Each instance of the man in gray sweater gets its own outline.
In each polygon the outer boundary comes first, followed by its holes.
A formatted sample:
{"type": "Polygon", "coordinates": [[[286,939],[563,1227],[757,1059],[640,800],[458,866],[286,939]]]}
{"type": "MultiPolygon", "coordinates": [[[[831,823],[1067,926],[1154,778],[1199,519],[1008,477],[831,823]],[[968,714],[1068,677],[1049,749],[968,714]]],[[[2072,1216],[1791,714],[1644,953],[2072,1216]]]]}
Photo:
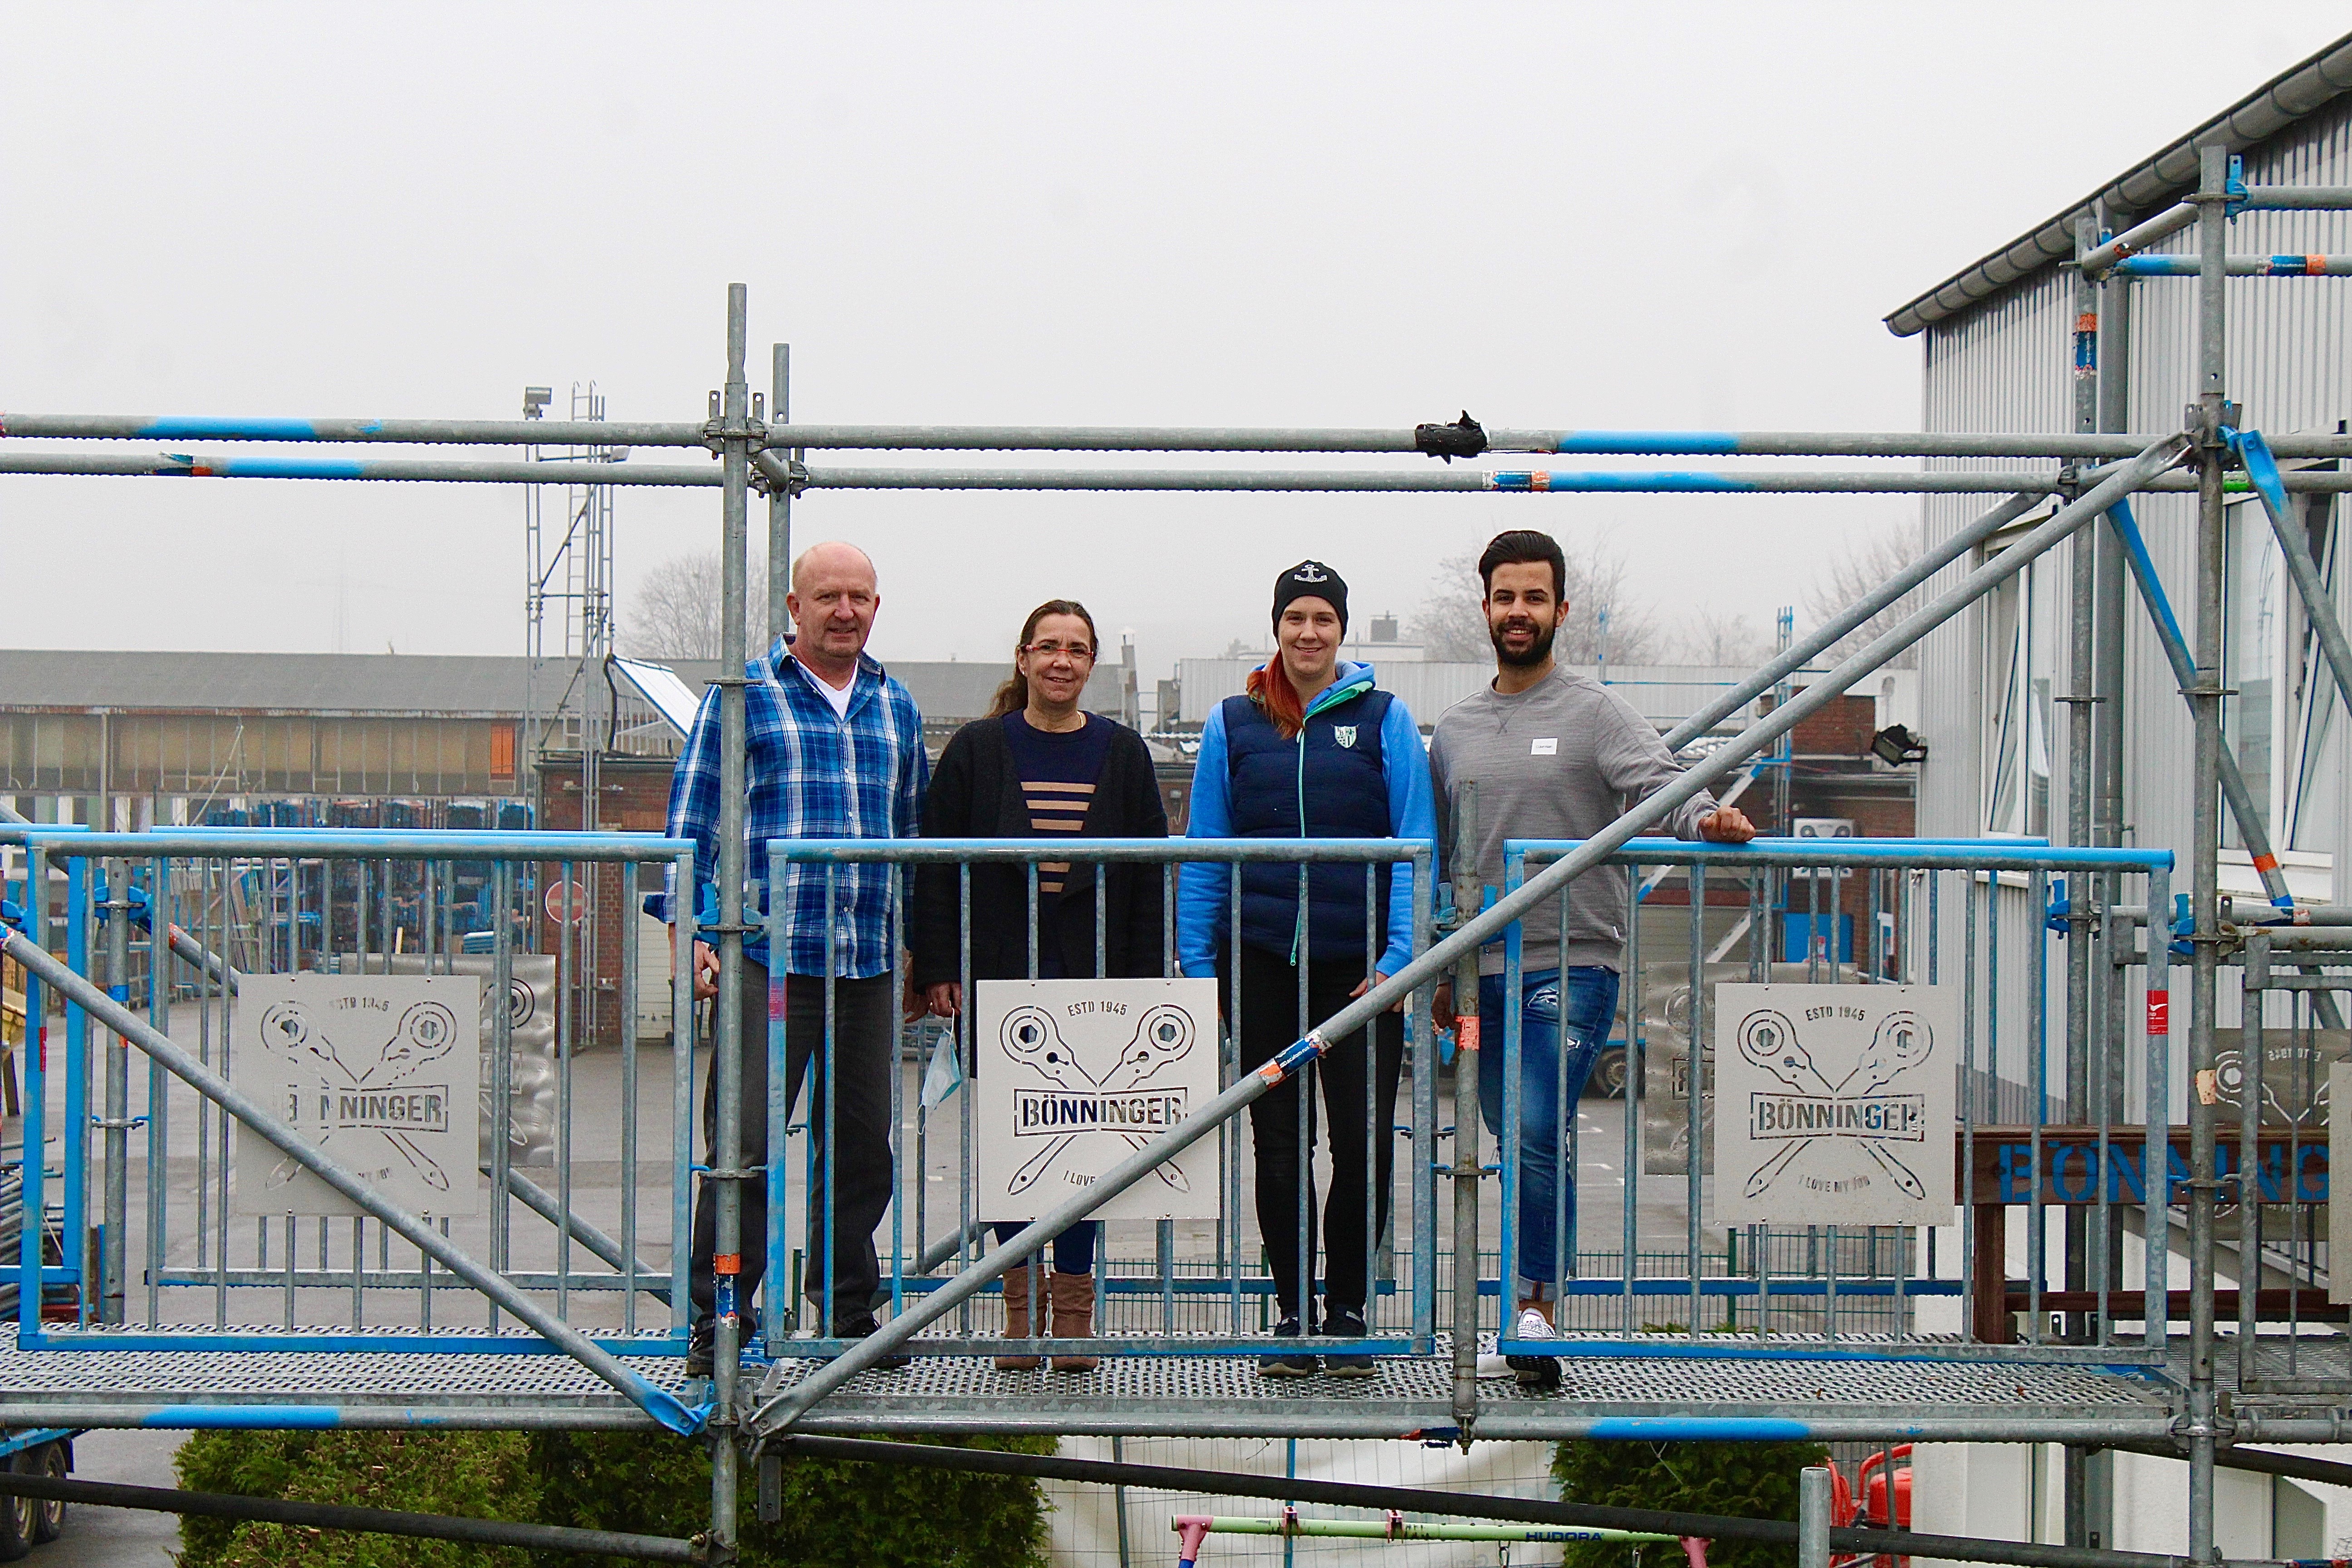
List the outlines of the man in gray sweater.
{"type": "MultiPolygon", "coordinates": [[[[1604,685],[1556,666],[1551,648],[1565,612],[1565,559],[1557,541],[1541,531],[1517,529],[1496,536],[1480,558],[1483,602],[1498,668],[1491,686],[1449,709],[1437,721],[1431,748],[1442,854],[1453,855],[1465,787],[1475,783],[1475,828],[1480,880],[1499,894],[1506,839],[1585,839],[1670,784],[1682,773],[1652,725],[1604,685]]],[[[1517,1310],[1508,1337],[1521,1341],[1551,1338],[1559,1278],[1558,1236],[1574,1224],[1574,1172],[1562,1184],[1565,1115],[1572,1113],[1616,1011],[1628,895],[1624,869],[1601,866],[1571,883],[1564,931],[1554,902],[1521,921],[1522,971],[1516,1261],[1517,1310]]],[[[1505,947],[1496,941],[1480,953],[1480,1031],[1492,1047],[1477,1053],[1482,1118],[1489,1133],[1503,1140],[1505,947]]],[[[1700,793],[1651,830],[1685,839],[1743,843],[1756,834],[1745,814],[1700,793]]],[[[1510,1357],[1522,1384],[1557,1386],[1558,1362],[1547,1356],[1510,1357]]]]}

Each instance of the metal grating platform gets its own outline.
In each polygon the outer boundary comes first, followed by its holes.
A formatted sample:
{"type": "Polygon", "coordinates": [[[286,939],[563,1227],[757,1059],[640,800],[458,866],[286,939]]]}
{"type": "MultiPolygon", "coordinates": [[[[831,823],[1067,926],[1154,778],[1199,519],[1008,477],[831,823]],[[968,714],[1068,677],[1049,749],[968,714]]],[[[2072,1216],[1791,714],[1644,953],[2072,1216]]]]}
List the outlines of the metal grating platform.
{"type": "MultiPolygon", "coordinates": [[[[2163,1433],[2173,1415],[2172,1388],[2149,1368],[1978,1360],[1806,1360],[1676,1353],[1582,1356],[1561,1360],[1561,1387],[1542,1394],[1522,1390],[1510,1374],[1480,1378],[1475,1435],[1496,1438],[1665,1436],[1958,1437],[2047,1429],[2054,1438],[2095,1411],[2103,1424],[2163,1433]]],[[[1449,1438],[1455,1434],[1450,1360],[1442,1352],[1430,1358],[1380,1357],[1373,1378],[1262,1379],[1246,1357],[1111,1357],[1088,1374],[997,1372],[986,1358],[933,1358],[857,1377],[800,1423],[807,1431],[1045,1431],[1100,1436],[1240,1435],[1449,1438]]],[[[778,1362],[761,1386],[763,1394],[789,1389],[816,1363],[778,1362]]]]}
{"type": "MultiPolygon", "coordinates": [[[[268,1406],[283,1416],[241,1423],[257,1426],[412,1425],[488,1426],[650,1425],[627,1399],[569,1357],[541,1352],[456,1354],[391,1350],[331,1353],[257,1350],[106,1350],[100,1331],[79,1331],[71,1349],[19,1349],[16,1324],[0,1325],[0,1425],[156,1426],[217,1425],[217,1418],[193,1419],[189,1407],[268,1406]]],[[[683,1393],[682,1362],[675,1357],[630,1357],[630,1366],[671,1393],[683,1393]]],[[[253,1338],[266,1339],[270,1329],[251,1329],[253,1338]]]]}
{"type": "MultiPolygon", "coordinates": [[[[1531,1394],[1507,1375],[1480,1379],[1478,1437],[1658,1436],[1947,1437],[2063,1435],[2094,1413],[2105,1428],[2161,1435],[2173,1415],[2172,1386],[2149,1368],[1974,1360],[1790,1359],[1754,1355],[1598,1354],[1564,1358],[1558,1392],[1531,1394]]],[[[565,1357],[543,1353],[100,1349],[87,1332],[74,1349],[21,1350],[9,1326],[0,1329],[0,1425],[608,1426],[646,1424],[625,1398],[565,1357]]],[[[920,1356],[908,1368],[862,1374],[801,1423],[807,1431],[1306,1436],[1453,1438],[1449,1360],[1383,1356],[1371,1378],[1262,1379],[1245,1356],[1114,1356],[1088,1374],[997,1372],[985,1356],[920,1356]]],[[[673,1356],[641,1356],[630,1364],[690,1404],[707,1396],[673,1356]]],[[[793,1359],[752,1371],[766,1394],[794,1385],[816,1363],[793,1359]]]]}

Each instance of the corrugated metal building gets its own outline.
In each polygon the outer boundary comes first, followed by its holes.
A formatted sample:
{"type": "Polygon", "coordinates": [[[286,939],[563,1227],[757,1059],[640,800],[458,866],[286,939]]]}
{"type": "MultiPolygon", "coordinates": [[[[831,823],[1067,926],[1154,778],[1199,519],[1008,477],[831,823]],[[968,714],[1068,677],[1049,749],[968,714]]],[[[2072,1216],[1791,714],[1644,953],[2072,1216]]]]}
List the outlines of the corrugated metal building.
{"type": "MultiPolygon", "coordinates": [[[[2352,185],[2352,37],[2323,50],[2071,206],[1887,317],[1896,334],[1922,336],[1926,431],[2068,433],[2074,425],[2075,221],[2087,212],[2110,234],[2170,206],[2196,184],[2199,146],[2219,143],[2242,155],[2248,184],[2352,185]]],[[[1931,748],[1919,784],[1920,834],[2027,833],[2068,836],[2068,696],[2089,686],[2069,668],[2073,546],[2062,546],[1929,636],[1920,647],[1921,733],[1931,748]]],[[[2335,697],[2257,503],[2230,506],[2225,586],[2225,730],[2299,898],[2344,898],[2352,848],[2345,709],[2335,697]]],[[[2352,298],[2342,279],[2239,278],[2228,281],[2228,388],[2250,427],[2271,433],[2342,431],[2352,414],[2352,298]]],[[[2187,853],[2191,848],[2191,720],[2143,607],[2126,589],[2122,740],[2125,841],[2187,853]]],[[[2109,383],[2122,372],[2121,407],[2102,410],[2101,427],[2152,434],[2179,429],[2196,392],[2194,278],[2116,279],[2101,288],[2099,351],[2109,383]]],[[[2014,1534],[2059,1541],[2057,1461],[2050,1450],[1923,1446],[1915,1458],[1916,1529],[1963,1531],[2033,1497],[2014,1534]]],[[[2116,1454],[2090,1528],[2110,1548],[2178,1552],[2184,1543],[2179,1467],[2116,1454]]],[[[2003,1113],[2022,1111],[2031,1044],[2023,979],[2042,927],[2021,878],[2000,885],[2002,1087],[2003,1113]]],[[[2222,1489],[2221,1532],[2284,1556],[2326,1544],[2352,1517],[2306,1492],[2294,1504],[2263,1486],[2222,1489]],[[2289,1520],[2330,1521],[2306,1533],[2289,1520]]],[[[2194,495],[2147,495],[2133,502],[2176,615],[2195,644],[2194,495]]],[[[2234,223],[2231,253],[2319,253],[2352,250],[2352,213],[2248,212],[2234,223]]],[[[2301,497],[2305,524],[2341,613],[2351,596],[2336,510],[2326,497],[2301,497]]],[[[1947,539],[1994,498],[1927,497],[1923,542],[1947,539]]],[[[2221,860],[2224,890],[2261,892],[2234,824],[2226,825],[2221,860]]],[[[2050,957],[2047,1024],[2053,1059],[2065,1037],[2061,959],[2050,957]]],[[[1946,978],[1958,972],[1961,927],[1944,920],[1946,978]]],[[[2237,1022],[2235,986],[2223,986],[2220,1023],[2237,1022]]],[[[2156,248],[2194,253],[2194,226],[2156,248]]],[[[2175,1068],[2173,1121],[2186,1119],[2185,1084],[2175,1068]]],[[[1937,583],[1948,586],[1986,556],[1950,566],[1937,583]]],[[[2011,1275],[2022,1271],[2021,1236],[2011,1230],[2011,1275]]],[[[2136,1016],[2142,999],[2135,973],[2124,1016],[2136,1016]]],[[[2137,1240],[2127,1241],[2126,1274],[2139,1267],[2137,1240]]],[[[2052,1120],[2067,1119],[2063,1097],[2053,1092],[2052,1120]]]]}
{"type": "MultiPolygon", "coordinates": [[[[522,734],[527,659],[518,657],[35,650],[0,650],[0,795],[30,816],[62,812],[68,820],[92,822],[110,814],[118,825],[204,819],[213,809],[258,800],[414,801],[423,810],[402,826],[439,826],[440,805],[454,801],[522,802],[533,796],[532,760],[522,734]]],[[[985,662],[902,661],[888,668],[913,693],[936,739],[982,711],[1011,667],[985,662]]],[[[624,682],[615,694],[626,751],[650,755],[674,754],[677,736],[624,682]]],[[[1116,714],[1121,700],[1121,666],[1104,663],[1087,689],[1087,706],[1116,714]]],[[[698,691],[717,666],[677,663],[680,678],[698,691]]]]}
{"type": "MultiPolygon", "coordinates": [[[[2074,429],[2072,236],[2075,213],[2091,210],[2111,232],[2169,205],[2195,184],[2197,146],[2219,140],[2243,155],[2248,184],[2352,184],[2352,38],[2330,47],[2079,203],[1892,314],[1891,329],[1923,335],[1923,428],[1935,432],[2063,432],[2074,429]]],[[[1932,749],[1921,779],[1921,833],[2063,832],[2067,814],[2067,727],[2059,700],[2075,688],[2066,664],[2073,550],[2063,547],[1930,636],[1921,646],[1922,731],[1932,749]]],[[[2231,507],[2225,637],[2229,735],[2298,894],[2326,897],[2336,851],[2346,837],[2343,716],[2334,703],[2308,700],[2316,653],[2259,509],[2250,501],[2231,507]]],[[[2344,279],[2238,278],[2228,281],[2229,384],[2251,427],[2272,433],[2342,429],[2352,412],[2352,297],[2344,279]]],[[[2135,603],[2126,610],[2126,816],[2131,842],[2189,847],[2190,718],[2144,614],[2135,603]]],[[[2155,433],[2178,428],[2194,392],[2193,279],[2113,279],[2102,287],[2101,315],[2125,324],[2103,336],[2101,353],[2127,356],[2124,429],[2155,433]]],[[[2134,504],[2176,611],[2193,640],[2193,495],[2143,495],[2134,504]]],[[[2231,252],[2313,253],[2352,249],[2352,213],[2246,212],[2233,226],[2231,252]]],[[[1945,538],[1986,508],[1983,498],[1928,497],[1924,537],[1945,538]]],[[[2314,547],[2342,599],[2345,576],[2327,498],[2310,498],[2314,547]]],[[[2261,890],[2232,828],[2222,858],[2225,888],[2261,890]]],[[[2158,248],[2192,253],[2193,226],[2158,248]]],[[[1976,563],[1960,562],[1937,581],[1948,584],[1976,563]]]]}

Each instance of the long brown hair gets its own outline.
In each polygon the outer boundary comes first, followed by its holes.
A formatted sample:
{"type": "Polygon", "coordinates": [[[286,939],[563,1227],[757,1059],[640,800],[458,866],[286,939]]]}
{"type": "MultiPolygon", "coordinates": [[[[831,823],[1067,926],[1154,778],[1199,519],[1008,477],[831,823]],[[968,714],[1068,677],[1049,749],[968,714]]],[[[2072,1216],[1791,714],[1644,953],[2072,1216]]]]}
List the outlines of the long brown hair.
{"type": "Polygon", "coordinates": [[[1278,648],[1263,668],[1250,672],[1245,680],[1246,694],[1261,708],[1283,739],[1295,738],[1304,727],[1305,704],[1283,665],[1278,648]]]}
{"type": "Polygon", "coordinates": [[[995,718],[1025,709],[1028,697],[1027,680],[1018,667],[1020,652],[1028,646],[1040,621],[1050,616],[1066,616],[1081,619],[1087,627],[1089,642],[1098,656],[1101,647],[1093,618],[1083,605],[1074,600],[1058,598],[1046,601],[1029,613],[1015,646],[1015,664],[1013,675],[996,690],[987,718],[995,718]]]}

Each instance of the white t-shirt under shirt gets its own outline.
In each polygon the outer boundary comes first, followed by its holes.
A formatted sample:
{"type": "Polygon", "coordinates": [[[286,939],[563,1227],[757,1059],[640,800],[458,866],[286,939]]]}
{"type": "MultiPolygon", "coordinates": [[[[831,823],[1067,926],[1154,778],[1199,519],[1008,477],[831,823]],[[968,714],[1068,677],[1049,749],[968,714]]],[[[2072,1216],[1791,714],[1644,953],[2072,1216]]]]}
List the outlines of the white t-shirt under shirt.
{"type": "Polygon", "coordinates": [[[841,720],[845,721],[848,709],[856,689],[856,677],[854,671],[848,683],[837,689],[822,677],[810,670],[813,684],[824,696],[841,720]]]}

